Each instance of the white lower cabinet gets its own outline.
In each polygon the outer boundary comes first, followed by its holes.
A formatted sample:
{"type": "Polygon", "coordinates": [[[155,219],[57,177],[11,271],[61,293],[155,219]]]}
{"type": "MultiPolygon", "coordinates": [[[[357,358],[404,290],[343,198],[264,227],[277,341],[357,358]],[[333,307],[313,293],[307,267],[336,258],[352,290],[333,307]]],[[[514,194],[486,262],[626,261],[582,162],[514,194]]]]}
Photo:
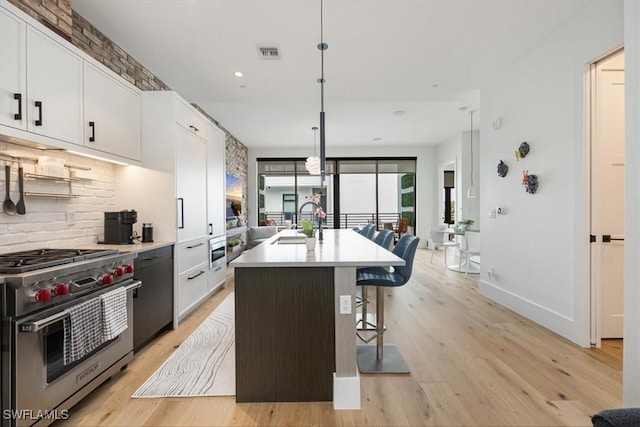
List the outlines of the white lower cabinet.
{"type": "Polygon", "coordinates": [[[179,275],[177,287],[178,289],[178,306],[179,318],[183,318],[187,314],[194,308],[207,296],[208,288],[207,275],[208,265],[204,263],[179,275]]]}

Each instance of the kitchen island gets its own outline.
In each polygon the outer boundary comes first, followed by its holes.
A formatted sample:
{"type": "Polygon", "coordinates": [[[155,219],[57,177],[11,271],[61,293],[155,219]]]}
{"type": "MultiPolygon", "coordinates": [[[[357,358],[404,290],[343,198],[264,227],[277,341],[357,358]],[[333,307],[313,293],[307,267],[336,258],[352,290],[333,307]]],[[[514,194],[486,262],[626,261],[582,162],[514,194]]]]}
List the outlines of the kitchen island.
{"type": "Polygon", "coordinates": [[[245,252],[229,264],[235,268],[236,402],[303,401],[333,401],[334,409],[360,409],[360,382],[356,361],[355,308],[356,268],[362,266],[384,266],[403,265],[405,261],[352,230],[336,230],[324,230],[324,243],[316,243],[315,251],[307,252],[303,237],[294,230],[284,230],[258,246],[245,252]],[[341,315],[340,300],[348,299],[350,311],[341,315]]]}

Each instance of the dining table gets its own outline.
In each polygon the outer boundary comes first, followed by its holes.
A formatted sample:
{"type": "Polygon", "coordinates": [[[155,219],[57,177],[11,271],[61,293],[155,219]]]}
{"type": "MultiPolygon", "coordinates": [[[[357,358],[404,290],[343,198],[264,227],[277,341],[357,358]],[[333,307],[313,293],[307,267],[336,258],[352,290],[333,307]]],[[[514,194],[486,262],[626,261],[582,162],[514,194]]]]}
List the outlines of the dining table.
{"type": "MultiPolygon", "coordinates": [[[[458,262],[453,262],[446,266],[449,270],[463,273],[468,272],[468,274],[480,274],[480,264],[481,260],[480,255],[471,256],[462,263],[459,261],[461,256],[459,248],[465,244],[464,240],[466,230],[457,230],[454,228],[446,228],[441,230],[442,233],[446,235],[453,235],[456,240],[460,245],[457,249],[458,262]],[[470,265],[467,272],[467,262],[470,265]]],[[[471,229],[468,231],[474,231],[479,232],[479,229],[471,229]]]]}

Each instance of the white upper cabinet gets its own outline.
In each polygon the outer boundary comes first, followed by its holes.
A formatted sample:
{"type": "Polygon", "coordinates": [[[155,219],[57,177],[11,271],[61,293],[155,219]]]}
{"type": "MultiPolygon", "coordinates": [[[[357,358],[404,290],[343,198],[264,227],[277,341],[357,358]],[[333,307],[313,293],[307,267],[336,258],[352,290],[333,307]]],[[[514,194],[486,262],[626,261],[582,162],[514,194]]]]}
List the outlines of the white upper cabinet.
{"type": "Polygon", "coordinates": [[[225,136],[224,132],[211,123],[209,126],[209,135],[207,149],[207,198],[208,208],[207,208],[209,228],[209,234],[216,236],[225,234],[226,230],[225,205],[225,136]]]}
{"type": "Polygon", "coordinates": [[[136,89],[127,85],[122,81],[113,77],[92,64],[85,62],[84,67],[84,145],[91,148],[108,153],[116,153],[121,156],[135,160],[140,160],[141,156],[140,127],[140,92],[136,89]]]}
{"type": "Polygon", "coordinates": [[[82,89],[83,59],[35,28],[27,26],[27,121],[27,130],[34,133],[72,143],[82,145],[82,89]]]}
{"type": "Polygon", "coordinates": [[[26,100],[26,23],[10,13],[0,9],[0,124],[20,129],[25,130],[27,125],[25,104],[26,100]]]}
{"type": "Polygon", "coordinates": [[[140,125],[141,91],[9,3],[0,0],[0,134],[46,146],[75,151],[79,153],[134,164],[140,164],[141,158],[140,125]]]}

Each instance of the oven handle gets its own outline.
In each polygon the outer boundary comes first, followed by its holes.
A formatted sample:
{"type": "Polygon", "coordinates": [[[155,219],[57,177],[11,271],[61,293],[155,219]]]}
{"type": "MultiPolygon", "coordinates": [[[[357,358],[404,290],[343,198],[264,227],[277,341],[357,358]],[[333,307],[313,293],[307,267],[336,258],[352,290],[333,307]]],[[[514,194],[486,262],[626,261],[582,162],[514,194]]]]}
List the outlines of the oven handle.
{"type": "MultiPolygon", "coordinates": [[[[30,333],[37,332],[54,323],[67,316],[66,310],[65,312],[64,310],[53,315],[43,319],[31,322],[27,322],[19,325],[19,332],[26,332],[30,333]]],[[[136,289],[142,286],[142,281],[136,281],[124,287],[128,291],[136,289]]]]}

